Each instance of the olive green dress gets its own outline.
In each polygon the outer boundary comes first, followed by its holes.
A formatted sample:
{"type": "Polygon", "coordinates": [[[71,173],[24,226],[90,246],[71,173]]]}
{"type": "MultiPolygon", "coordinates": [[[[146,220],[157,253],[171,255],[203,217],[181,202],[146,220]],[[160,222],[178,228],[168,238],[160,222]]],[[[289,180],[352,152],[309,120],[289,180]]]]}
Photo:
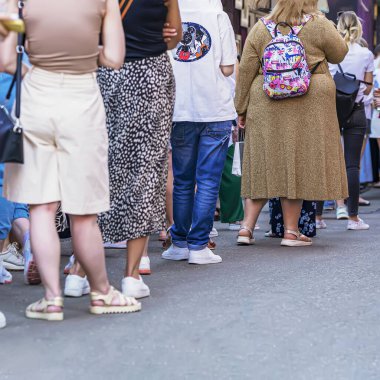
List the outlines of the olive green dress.
{"type": "MultiPolygon", "coordinates": [[[[327,62],[340,63],[348,52],[348,47],[331,22],[322,15],[308,22],[298,36],[305,46],[309,67],[313,68],[318,62],[322,62],[312,77],[309,92],[304,96],[282,100],[271,100],[263,91],[263,78],[260,63],[265,47],[271,40],[271,35],[260,20],[254,27],[247,38],[240,67],[235,103],[239,115],[246,115],[246,139],[243,164],[242,189],[242,196],[251,199],[266,199],[280,197],[292,199],[318,200],[343,199],[348,196],[346,172],[336,111],[335,94],[335,84],[329,72],[327,62]]],[[[286,29],[280,27],[282,33],[288,33],[286,29]]]]}

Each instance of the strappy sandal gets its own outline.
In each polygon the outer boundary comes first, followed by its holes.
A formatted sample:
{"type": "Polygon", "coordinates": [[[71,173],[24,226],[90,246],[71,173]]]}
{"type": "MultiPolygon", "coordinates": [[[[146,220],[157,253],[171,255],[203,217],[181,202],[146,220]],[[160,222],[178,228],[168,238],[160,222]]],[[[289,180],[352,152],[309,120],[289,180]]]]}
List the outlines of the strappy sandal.
{"type": "Polygon", "coordinates": [[[281,244],[281,246],[292,247],[296,247],[311,246],[312,244],[312,240],[299,232],[300,231],[286,230],[285,229],[285,234],[290,234],[295,236],[296,238],[295,240],[289,239],[282,239],[281,244]]]}
{"type": "Polygon", "coordinates": [[[237,240],[237,244],[240,245],[251,245],[255,244],[255,238],[253,237],[253,233],[252,229],[248,228],[249,227],[242,226],[239,231],[237,240]],[[241,233],[242,231],[246,231],[250,234],[248,236],[246,235],[242,235],[241,233]]]}
{"type": "Polygon", "coordinates": [[[216,242],[215,242],[211,239],[210,238],[207,246],[210,250],[215,250],[216,248],[216,242]]]}
{"type": "Polygon", "coordinates": [[[132,297],[125,297],[122,293],[111,287],[107,295],[102,294],[94,292],[90,292],[91,302],[90,313],[98,315],[106,314],[123,313],[127,313],[136,312],[141,310],[141,303],[132,297]],[[92,303],[101,301],[103,305],[95,305],[92,303]],[[116,299],[118,304],[112,304],[116,299]]]}
{"type": "Polygon", "coordinates": [[[38,319],[50,321],[61,321],[64,319],[63,306],[63,297],[56,297],[50,300],[47,300],[44,298],[28,306],[25,313],[27,318],[34,319],[38,319]],[[59,312],[55,311],[51,311],[47,310],[51,307],[56,307],[62,309],[59,312]]]}

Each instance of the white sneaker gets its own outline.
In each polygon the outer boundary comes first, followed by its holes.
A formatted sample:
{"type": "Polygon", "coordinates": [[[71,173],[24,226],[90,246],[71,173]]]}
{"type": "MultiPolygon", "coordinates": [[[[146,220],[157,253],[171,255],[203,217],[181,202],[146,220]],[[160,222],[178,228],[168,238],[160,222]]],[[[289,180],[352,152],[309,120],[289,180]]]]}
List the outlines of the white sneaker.
{"type": "Polygon", "coordinates": [[[143,256],[141,259],[139,267],[139,274],[144,275],[151,275],[150,260],[148,256],[143,256]]]}
{"type": "Polygon", "coordinates": [[[81,277],[77,275],[68,275],[65,280],[64,295],[68,297],[80,297],[84,295],[86,295],[90,293],[90,286],[87,277],[81,277]]]}
{"type": "Polygon", "coordinates": [[[129,297],[133,297],[137,299],[138,299],[151,296],[150,295],[150,290],[148,286],[143,282],[142,277],[138,280],[132,277],[125,277],[122,281],[122,292],[125,296],[129,297]]]}
{"type": "Polygon", "coordinates": [[[12,276],[5,268],[2,261],[0,259],[0,284],[8,284],[12,283],[13,276],[12,278],[12,276]]]}
{"type": "Polygon", "coordinates": [[[172,260],[176,261],[187,260],[189,259],[189,254],[190,252],[188,248],[182,248],[178,247],[173,244],[169,247],[170,248],[162,253],[162,258],[168,260],[172,260]]]}
{"type": "Polygon", "coordinates": [[[75,256],[73,255],[71,255],[69,261],[65,267],[64,270],[64,274],[68,275],[69,274],[71,269],[74,265],[75,261],[75,256]]]}
{"type": "Polygon", "coordinates": [[[337,220],[347,220],[349,218],[347,208],[346,206],[338,206],[336,210],[336,216],[337,220]]]}
{"type": "Polygon", "coordinates": [[[241,224],[239,223],[240,224],[236,223],[230,223],[229,226],[229,230],[232,231],[239,231],[241,227],[241,224]]]}
{"type": "Polygon", "coordinates": [[[210,238],[214,238],[219,236],[219,234],[216,228],[214,227],[213,227],[209,235],[210,238]]]}
{"type": "Polygon", "coordinates": [[[104,244],[104,248],[107,249],[126,249],[127,247],[127,241],[123,241],[123,242],[114,243],[110,243],[108,242],[104,244]]]}
{"type": "Polygon", "coordinates": [[[12,271],[20,271],[24,270],[24,258],[18,249],[18,245],[17,243],[13,243],[8,245],[7,249],[4,253],[7,257],[3,259],[3,262],[5,269],[12,271]]]}
{"type": "Polygon", "coordinates": [[[0,310],[0,329],[5,327],[6,325],[6,319],[3,313],[0,310]]]}
{"type": "Polygon", "coordinates": [[[327,227],[327,225],[324,220],[316,220],[316,229],[326,229],[327,227]]]}
{"type": "Polygon", "coordinates": [[[214,264],[221,263],[222,259],[219,255],[215,255],[210,249],[206,247],[205,249],[194,251],[195,250],[190,250],[189,260],[189,264],[197,264],[201,265],[208,264],[214,264]]]}
{"type": "Polygon", "coordinates": [[[347,230],[367,230],[371,227],[369,225],[365,223],[360,217],[358,222],[350,220],[348,221],[347,230]]]}

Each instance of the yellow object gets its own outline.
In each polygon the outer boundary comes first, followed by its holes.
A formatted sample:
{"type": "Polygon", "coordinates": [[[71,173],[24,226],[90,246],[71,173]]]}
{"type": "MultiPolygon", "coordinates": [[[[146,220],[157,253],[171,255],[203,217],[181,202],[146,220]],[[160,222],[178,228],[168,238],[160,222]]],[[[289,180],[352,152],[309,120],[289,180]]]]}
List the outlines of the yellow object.
{"type": "Polygon", "coordinates": [[[19,33],[25,33],[25,24],[23,20],[19,19],[9,19],[7,20],[2,20],[0,21],[3,26],[9,31],[13,31],[19,33]]]}

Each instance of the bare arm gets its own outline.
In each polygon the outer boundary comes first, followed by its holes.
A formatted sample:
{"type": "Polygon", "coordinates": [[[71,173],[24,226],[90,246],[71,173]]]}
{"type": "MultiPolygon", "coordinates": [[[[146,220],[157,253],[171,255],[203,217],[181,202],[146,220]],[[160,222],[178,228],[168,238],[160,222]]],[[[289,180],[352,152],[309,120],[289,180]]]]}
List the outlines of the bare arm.
{"type": "Polygon", "coordinates": [[[231,76],[234,72],[234,70],[235,66],[233,65],[230,65],[226,66],[220,66],[220,68],[224,76],[227,77],[231,76]]]}
{"type": "MultiPolygon", "coordinates": [[[[364,81],[368,83],[373,83],[373,72],[366,72],[364,77],[364,81]]],[[[366,85],[367,87],[364,93],[365,95],[369,95],[371,93],[373,85],[366,85]]]]}
{"type": "Polygon", "coordinates": [[[180,13],[179,9],[178,0],[167,0],[165,3],[168,9],[167,20],[166,18],[165,28],[170,28],[175,29],[175,31],[170,38],[166,38],[165,41],[167,44],[168,50],[174,49],[182,39],[182,25],[180,13]]]}
{"type": "Polygon", "coordinates": [[[119,5],[117,0],[107,0],[106,12],[103,21],[102,33],[103,47],[100,52],[99,61],[100,65],[109,67],[114,69],[118,69],[123,65],[125,57],[125,38],[121,19],[119,5]]]}

